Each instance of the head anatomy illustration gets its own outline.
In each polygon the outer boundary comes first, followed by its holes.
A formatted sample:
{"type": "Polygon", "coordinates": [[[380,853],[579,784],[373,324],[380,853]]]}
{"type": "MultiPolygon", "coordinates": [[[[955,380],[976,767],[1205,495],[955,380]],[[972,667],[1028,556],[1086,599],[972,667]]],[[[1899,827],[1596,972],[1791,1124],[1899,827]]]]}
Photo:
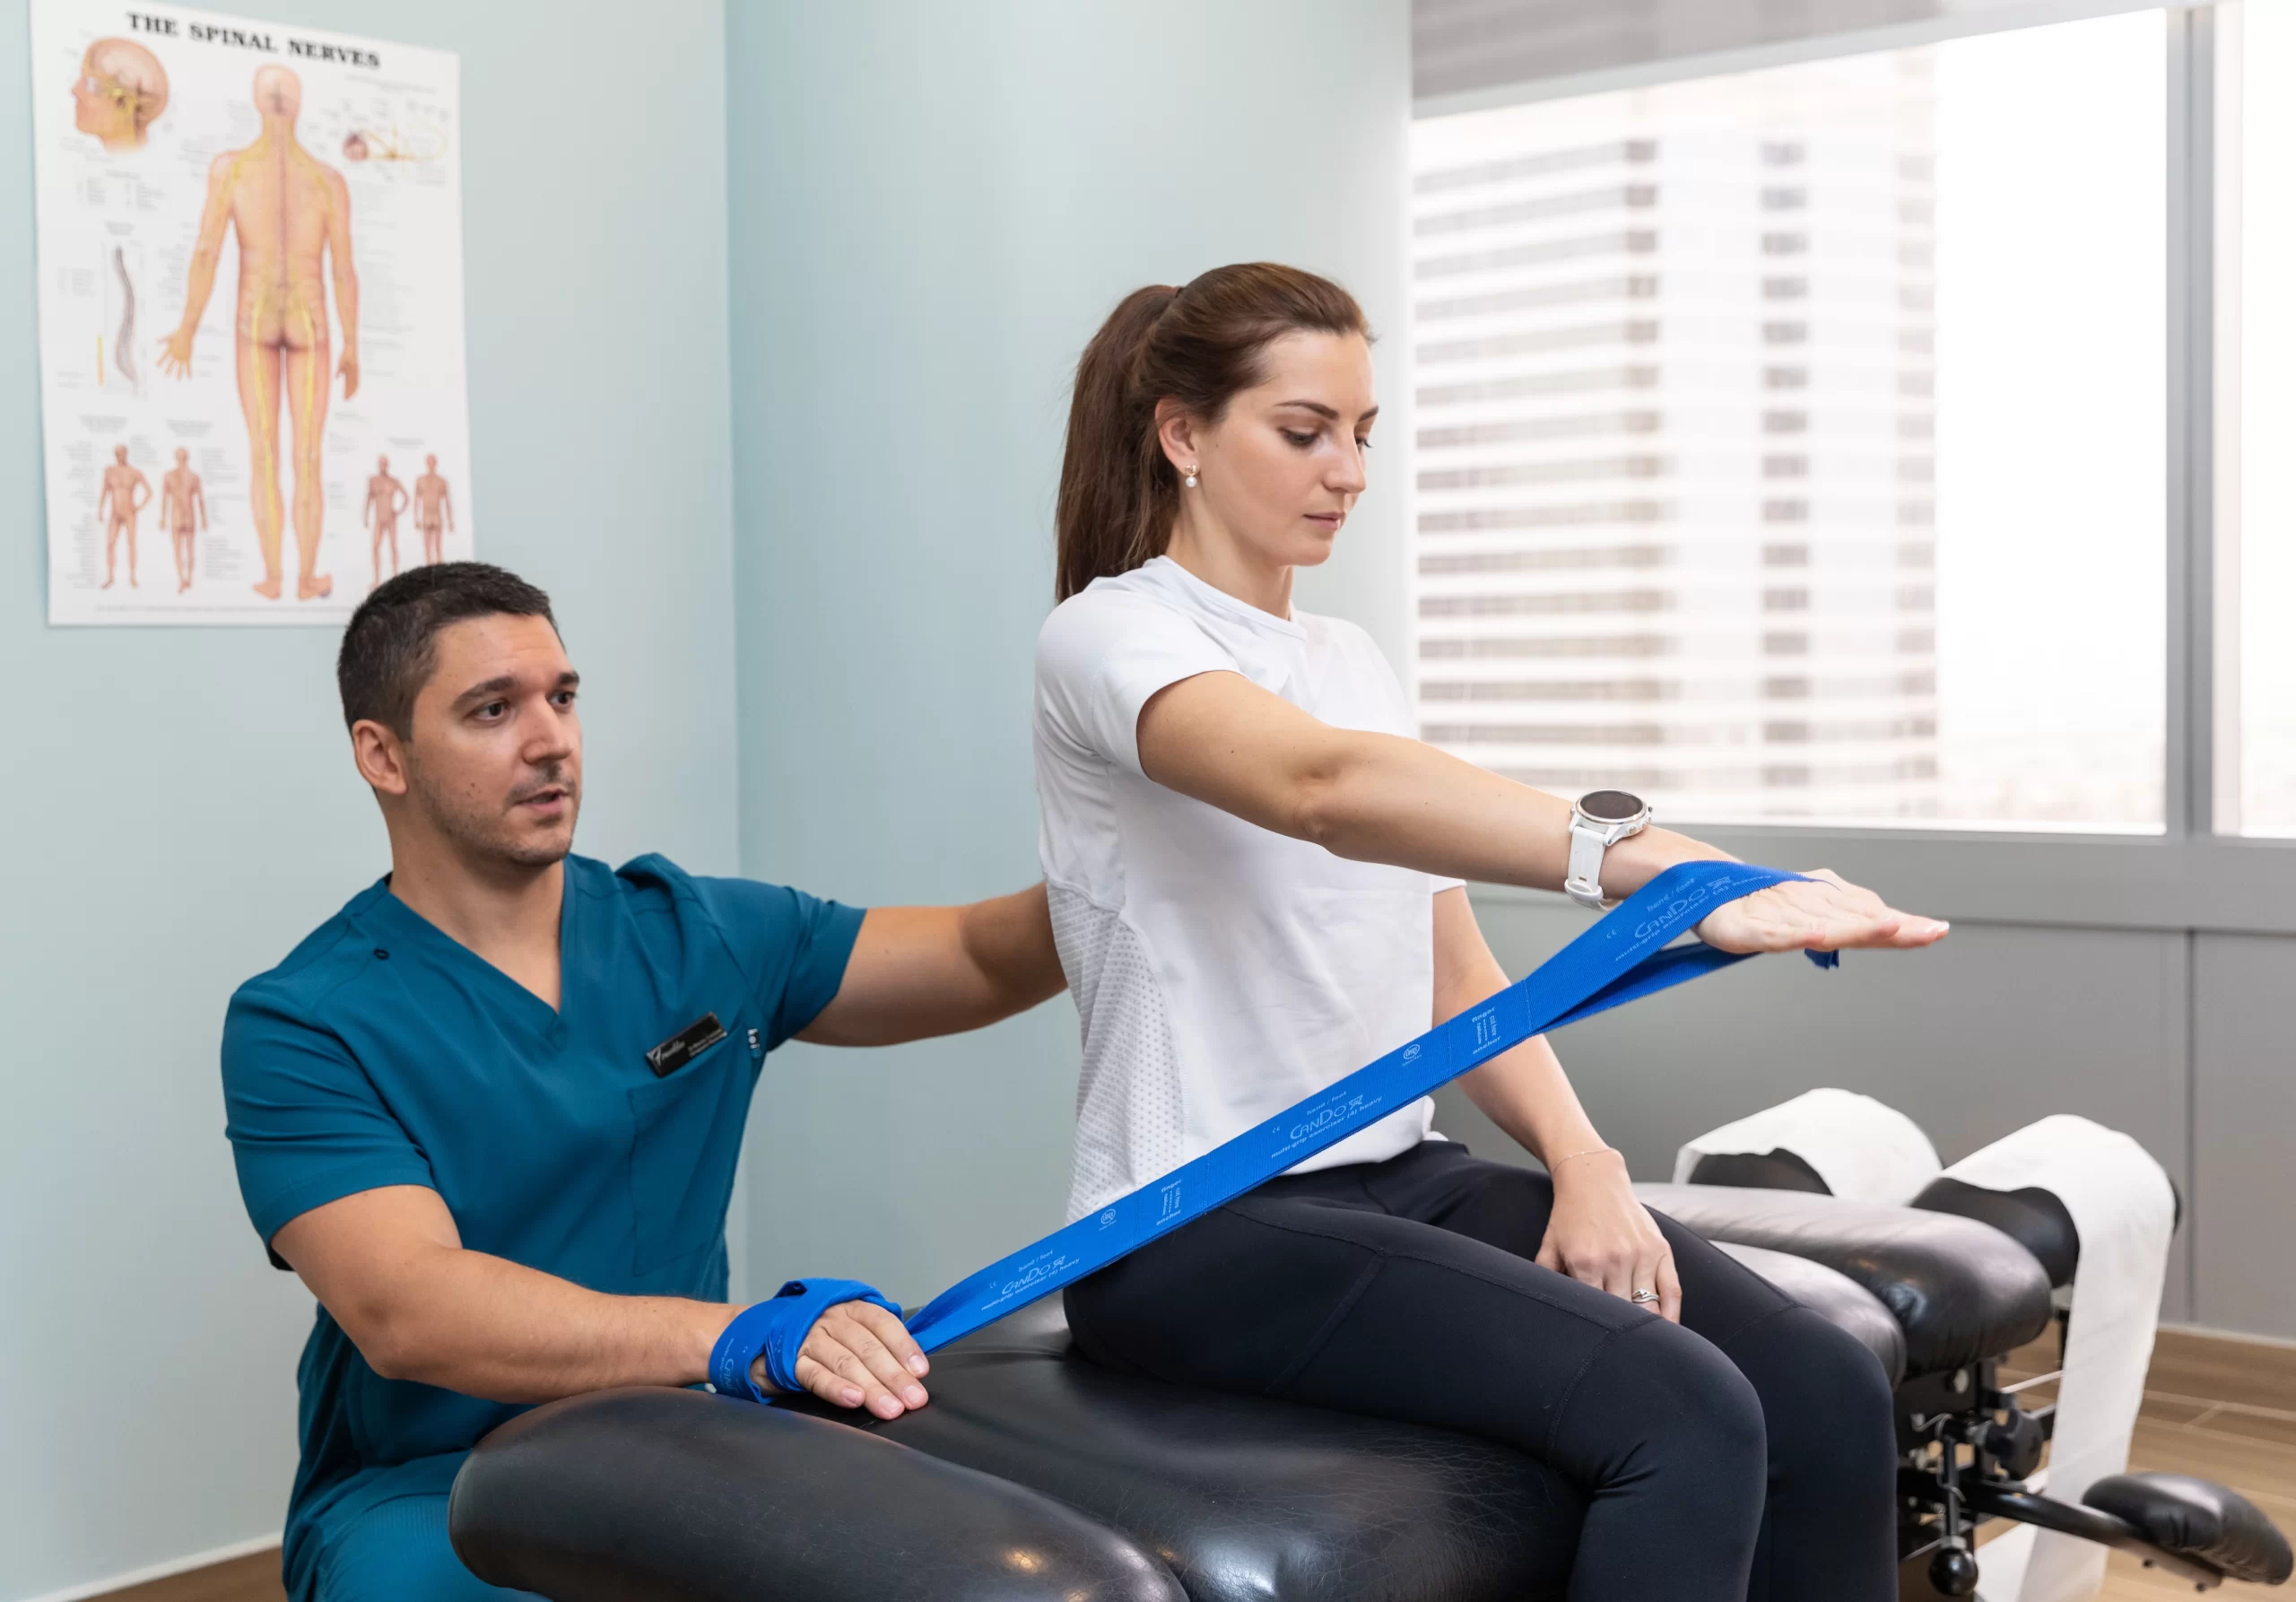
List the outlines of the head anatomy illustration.
{"type": "Polygon", "coordinates": [[[135,150],[145,144],[147,131],[165,109],[170,97],[168,75],[159,58],[142,44],[122,38],[95,39],[83,55],[80,74],[73,84],[76,128],[97,138],[107,151],[117,153],[135,150]]]}

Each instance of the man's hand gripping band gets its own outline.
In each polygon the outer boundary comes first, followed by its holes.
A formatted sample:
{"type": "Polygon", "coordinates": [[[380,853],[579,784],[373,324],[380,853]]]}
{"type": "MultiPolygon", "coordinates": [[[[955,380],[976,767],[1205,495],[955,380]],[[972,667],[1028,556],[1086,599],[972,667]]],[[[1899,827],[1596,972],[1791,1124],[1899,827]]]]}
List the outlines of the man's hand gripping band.
{"type": "Polygon", "coordinates": [[[763,1357],[769,1380],[781,1391],[800,1392],[806,1389],[796,1377],[796,1367],[804,1341],[822,1315],[834,1305],[855,1301],[868,1302],[900,1317],[902,1310],[866,1283],[848,1279],[813,1278],[788,1282],[771,1299],[752,1305],[735,1317],[715,1343],[709,1363],[709,1381],[719,1393],[747,1397],[760,1403],[769,1403],[771,1396],[755,1384],[751,1371],[757,1359],[763,1357]]]}

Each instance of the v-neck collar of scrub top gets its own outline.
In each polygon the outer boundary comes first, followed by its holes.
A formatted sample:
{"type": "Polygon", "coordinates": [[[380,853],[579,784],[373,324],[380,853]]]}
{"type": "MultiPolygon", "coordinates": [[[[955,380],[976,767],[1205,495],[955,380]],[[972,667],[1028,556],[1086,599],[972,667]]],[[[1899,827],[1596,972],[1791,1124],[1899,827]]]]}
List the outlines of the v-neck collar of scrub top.
{"type": "Polygon", "coordinates": [[[567,1015],[578,991],[576,983],[576,903],[580,899],[572,868],[561,862],[561,902],[559,934],[561,1004],[554,1009],[538,995],[437,926],[395,894],[387,874],[376,888],[380,892],[367,915],[389,932],[388,937],[422,953],[437,962],[474,976],[474,981],[492,990],[501,1011],[553,1052],[563,1048],[569,1036],[567,1015]]]}

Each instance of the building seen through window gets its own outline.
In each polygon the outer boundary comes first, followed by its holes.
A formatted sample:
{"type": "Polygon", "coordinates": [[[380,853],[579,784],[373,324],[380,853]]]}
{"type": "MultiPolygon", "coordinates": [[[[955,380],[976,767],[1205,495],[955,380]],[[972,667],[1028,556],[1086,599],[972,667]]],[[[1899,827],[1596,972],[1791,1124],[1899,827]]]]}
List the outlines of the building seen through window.
{"type": "Polygon", "coordinates": [[[1497,771],[1562,794],[1620,784],[1683,821],[1806,820],[2140,830],[2160,826],[2162,723],[2162,112],[2161,21],[2140,15],[1421,121],[1414,142],[1417,700],[1425,738],[1497,771]]]}

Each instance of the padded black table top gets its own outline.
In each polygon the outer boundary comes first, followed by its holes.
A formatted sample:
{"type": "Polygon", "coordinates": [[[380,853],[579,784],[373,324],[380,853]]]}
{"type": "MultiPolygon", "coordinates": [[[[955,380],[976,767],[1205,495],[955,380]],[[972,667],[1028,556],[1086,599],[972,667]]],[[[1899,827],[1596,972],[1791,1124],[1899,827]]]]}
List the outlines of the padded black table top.
{"type": "Polygon", "coordinates": [[[1896,1319],[1904,1337],[1908,1377],[1941,1372],[2006,1353],[2037,1337],[2048,1327],[2052,1315],[2050,1277],[2032,1254],[2001,1231],[1970,1218],[1792,1191],[1700,1185],[1639,1184],[1635,1192],[1645,1203],[1711,1241],[1781,1252],[1825,1265],[1873,1294],[1896,1319]]]}
{"type": "MultiPolygon", "coordinates": [[[[1313,1596],[1322,1602],[1538,1602],[1565,1595],[1584,1500],[1558,1473],[1492,1441],[1354,1415],[1164,1385],[1102,1370],[1071,1353],[1057,1297],[1018,1313],[935,1354],[932,1406],[888,1423],[800,1400],[773,1408],[683,1390],[622,1390],[567,1399],[521,1416],[480,1444],[457,1484],[451,1522],[458,1552],[483,1579],[570,1602],[680,1598],[691,1602],[876,1602],[908,1596],[948,1602],[1226,1602],[1313,1596]]],[[[1924,1374],[2005,1352],[2039,1332],[2050,1318],[2048,1277],[2030,1253],[1998,1231],[1964,1218],[1791,1193],[1708,1187],[1639,1187],[1647,1201],[1713,1239],[1865,1340],[1888,1371],[1924,1374]]]]}
{"type": "Polygon", "coordinates": [[[1189,1389],[1109,1372],[1070,1353],[1058,1298],[1048,1298],[935,1354],[932,1406],[889,1423],[869,1422],[873,1434],[1041,1491],[1119,1529],[1169,1562],[1195,1602],[1237,1602],[1286,1597],[1530,1601],[1564,1596],[1584,1509],[1582,1495],[1554,1471],[1501,1445],[1450,1432],[1273,1400],[1189,1389]]]}
{"type": "Polygon", "coordinates": [[[771,1407],[684,1390],[615,1390],[552,1403],[509,1423],[479,1445],[457,1480],[450,1519],[457,1551],[482,1578],[567,1602],[879,1602],[911,1596],[925,1602],[1254,1602],[1309,1597],[1330,1602],[1547,1602],[1565,1596],[1584,1500],[1561,1476],[1511,1450],[1471,1437],[1261,1398],[1222,1396],[1109,1373],[1070,1354],[1057,1298],[977,1333],[935,1355],[932,1406],[889,1423],[802,1402],[771,1407]]]}

